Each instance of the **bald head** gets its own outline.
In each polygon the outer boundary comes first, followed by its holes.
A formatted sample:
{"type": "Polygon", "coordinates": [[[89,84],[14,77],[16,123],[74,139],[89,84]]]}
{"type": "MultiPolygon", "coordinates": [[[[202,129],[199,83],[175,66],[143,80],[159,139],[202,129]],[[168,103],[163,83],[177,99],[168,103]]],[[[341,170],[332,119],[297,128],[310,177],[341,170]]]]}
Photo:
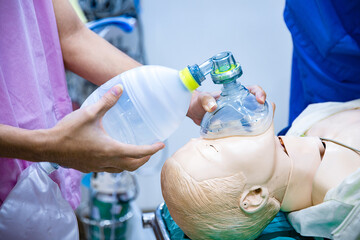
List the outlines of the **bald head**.
{"type": "MultiPolygon", "coordinates": [[[[207,162],[201,162],[205,165],[212,166],[211,170],[196,164],[194,161],[200,161],[205,156],[197,151],[205,152],[207,157],[211,157],[210,162],[216,161],[220,161],[221,154],[211,154],[207,151],[213,151],[209,140],[199,139],[191,141],[178,151],[170,158],[166,162],[163,167],[161,175],[161,180],[163,196],[173,219],[187,235],[192,239],[255,239],[274,217],[280,208],[280,203],[273,197],[269,196],[267,189],[260,186],[250,186],[247,182],[247,177],[240,171],[227,171],[225,165],[222,170],[207,162]],[[189,165],[192,160],[197,167],[197,171],[191,171],[189,165]],[[215,174],[218,168],[217,177],[215,174]],[[200,146],[200,150],[196,148],[200,146]]],[[[214,144],[220,148],[222,146],[214,144]]]]}

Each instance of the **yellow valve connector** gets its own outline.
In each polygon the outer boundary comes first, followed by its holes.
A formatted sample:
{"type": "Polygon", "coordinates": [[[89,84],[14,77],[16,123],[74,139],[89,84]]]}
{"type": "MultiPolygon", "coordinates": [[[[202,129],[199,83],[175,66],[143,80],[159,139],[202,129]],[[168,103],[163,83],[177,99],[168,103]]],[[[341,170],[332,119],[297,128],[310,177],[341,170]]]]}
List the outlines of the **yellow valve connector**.
{"type": "Polygon", "coordinates": [[[190,72],[188,68],[185,68],[179,72],[179,75],[183,83],[187,89],[191,92],[198,88],[200,86],[194,78],[190,72]]]}

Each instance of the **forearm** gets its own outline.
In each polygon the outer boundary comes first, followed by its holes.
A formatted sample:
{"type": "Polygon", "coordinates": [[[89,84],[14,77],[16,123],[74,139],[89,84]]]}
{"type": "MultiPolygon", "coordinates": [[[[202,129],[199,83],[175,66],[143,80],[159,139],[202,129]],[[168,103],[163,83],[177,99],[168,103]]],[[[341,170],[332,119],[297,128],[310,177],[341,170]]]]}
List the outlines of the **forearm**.
{"type": "Polygon", "coordinates": [[[65,40],[61,41],[64,61],[66,68],[88,80],[97,85],[100,85],[115,76],[127,70],[140,66],[140,64],[113,46],[93,32],[84,27],[84,28],[65,40]]]}
{"type": "Polygon", "coordinates": [[[95,171],[119,172],[126,170],[133,171],[145,163],[151,156],[164,147],[164,143],[157,143],[150,145],[144,145],[140,146],[125,144],[112,139],[104,130],[101,124],[101,120],[104,114],[117,102],[121,95],[122,91],[121,86],[115,86],[104,95],[97,103],[75,111],[66,116],[52,128],[48,129],[30,130],[22,129],[0,124],[0,157],[17,158],[36,162],[45,161],[57,163],[63,166],[76,169],[85,172],[95,171]]]}
{"type": "Polygon", "coordinates": [[[0,157],[17,158],[32,161],[44,161],[41,156],[42,149],[46,143],[45,135],[46,137],[45,130],[28,130],[0,124],[0,157]]]}
{"type": "Polygon", "coordinates": [[[66,68],[92,82],[95,84],[100,85],[115,76],[125,71],[141,65],[141,64],[137,62],[119,50],[90,30],[81,22],[72,8],[68,1],[58,0],[53,0],[54,7],[64,62],[66,68]]]}

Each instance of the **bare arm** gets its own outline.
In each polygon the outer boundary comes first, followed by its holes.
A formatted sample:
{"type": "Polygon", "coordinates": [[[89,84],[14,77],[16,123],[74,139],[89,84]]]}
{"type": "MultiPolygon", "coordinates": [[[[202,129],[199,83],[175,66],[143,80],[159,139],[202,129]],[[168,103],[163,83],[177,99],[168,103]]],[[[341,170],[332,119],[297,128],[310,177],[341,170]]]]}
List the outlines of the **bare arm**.
{"type": "Polygon", "coordinates": [[[42,142],[45,137],[44,130],[28,130],[0,124],[0,157],[16,158],[32,160],[39,159],[38,152],[41,152],[41,146],[45,146],[42,142]]]}
{"type": "Polygon", "coordinates": [[[70,167],[85,172],[97,172],[101,171],[114,172],[120,172],[123,170],[128,170],[133,171],[148,161],[151,155],[155,153],[164,147],[164,143],[156,143],[152,145],[144,145],[140,146],[124,144],[114,140],[106,134],[102,127],[100,122],[105,112],[115,104],[121,95],[122,90],[120,86],[115,86],[108,92],[95,104],[78,110],[68,115],[63,119],[54,127],[50,129],[30,130],[21,129],[5,125],[0,125],[0,157],[17,158],[36,162],[43,161],[47,161],[57,163],[63,166],[70,167]]]}
{"type": "Polygon", "coordinates": [[[53,0],[54,9],[56,18],[63,57],[66,68],[92,82],[98,86],[115,76],[127,70],[142,65],[119,50],[90,30],[81,22],[70,4],[67,0],[53,0]]]}

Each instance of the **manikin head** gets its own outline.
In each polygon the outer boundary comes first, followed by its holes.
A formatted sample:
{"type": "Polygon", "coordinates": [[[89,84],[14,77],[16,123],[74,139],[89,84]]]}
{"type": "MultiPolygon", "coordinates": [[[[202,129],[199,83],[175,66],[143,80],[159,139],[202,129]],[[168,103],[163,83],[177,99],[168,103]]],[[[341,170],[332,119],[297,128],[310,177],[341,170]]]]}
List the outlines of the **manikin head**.
{"type": "Polygon", "coordinates": [[[273,125],[262,134],[255,136],[240,136],[209,140],[201,138],[193,139],[167,160],[162,169],[161,178],[163,196],[173,219],[188,236],[192,239],[255,239],[275,216],[279,210],[291,211],[311,206],[311,187],[313,178],[321,159],[322,144],[318,138],[293,138],[285,137],[279,138],[275,136],[273,125]],[[297,184],[298,180],[302,181],[301,187],[297,184]]]}

